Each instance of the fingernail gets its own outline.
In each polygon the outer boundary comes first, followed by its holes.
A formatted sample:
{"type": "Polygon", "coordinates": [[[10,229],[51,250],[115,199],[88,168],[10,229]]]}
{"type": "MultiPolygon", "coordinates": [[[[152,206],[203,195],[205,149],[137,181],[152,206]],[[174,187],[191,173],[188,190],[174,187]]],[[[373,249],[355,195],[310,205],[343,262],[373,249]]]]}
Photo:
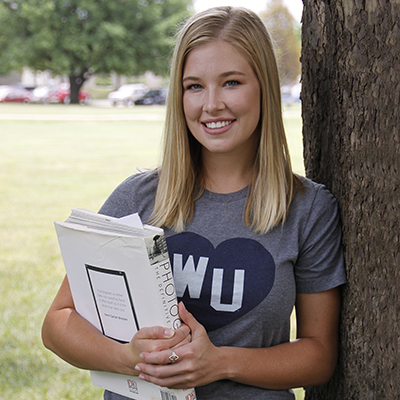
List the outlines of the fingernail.
{"type": "Polygon", "coordinates": [[[165,336],[168,338],[170,338],[174,336],[174,331],[169,329],[166,329],[164,332],[165,336]]]}
{"type": "Polygon", "coordinates": [[[135,367],[135,370],[141,372],[141,370],[139,366],[137,364],[135,367]]]}

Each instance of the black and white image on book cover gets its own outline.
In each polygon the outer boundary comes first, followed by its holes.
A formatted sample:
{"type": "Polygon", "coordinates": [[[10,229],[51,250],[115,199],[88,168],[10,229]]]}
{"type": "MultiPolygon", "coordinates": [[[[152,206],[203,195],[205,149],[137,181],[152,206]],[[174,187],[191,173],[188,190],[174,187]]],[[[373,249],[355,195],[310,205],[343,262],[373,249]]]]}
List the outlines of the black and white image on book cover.
{"type": "Polygon", "coordinates": [[[107,269],[85,264],[88,277],[102,332],[106,336],[121,342],[126,342],[126,339],[122,333],[126,330],[131,332],[135,332],[139,330],[139,326],[128,282],[124,271],[107,269]]]}

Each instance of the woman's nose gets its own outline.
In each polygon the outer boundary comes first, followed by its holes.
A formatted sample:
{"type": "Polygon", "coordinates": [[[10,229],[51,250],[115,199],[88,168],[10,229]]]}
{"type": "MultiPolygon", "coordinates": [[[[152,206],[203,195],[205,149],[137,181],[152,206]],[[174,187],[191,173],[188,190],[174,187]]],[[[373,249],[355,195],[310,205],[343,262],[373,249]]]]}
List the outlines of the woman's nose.
{"type": "Polygon", "coordinates": [[[204,111],[210,114],[213,114],[217,112],[222,110],[225,106],[225,105],[221,96],[218,89],[210,89],[206,91],[204,103],[203,108],[204,111]]]}

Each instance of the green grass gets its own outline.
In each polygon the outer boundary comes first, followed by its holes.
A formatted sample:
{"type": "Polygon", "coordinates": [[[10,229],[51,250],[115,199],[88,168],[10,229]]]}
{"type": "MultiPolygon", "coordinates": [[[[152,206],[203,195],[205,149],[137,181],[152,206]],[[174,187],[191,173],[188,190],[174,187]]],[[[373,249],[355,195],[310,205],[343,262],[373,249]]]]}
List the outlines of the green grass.
{"type": "Polygon", "coordinates": [[[126,107],[121,105],[114,107],[110,105],[105,107],[93,106],[54,104],[45,105],[41,104],[27,104],[25,105],[13,103],[0,103],[0,115],[15,116],[16,119],[21,115],[58,115],[61,117],[71,115],[115,115],[156,114],[162,116],[165,114],[165,106],[142,106],[126,107]]]}
{"type": "MultiPolygon", "coordinates": [[[[53,220],[64,220],[69,214],[71,208],[78,207],[97,210],[118,183],[141,167],[157,166],[164,107],[104,108],[91,106],[37,105],[22,105],[0,104],[0,349],[0,398],[9,400],[56,399],[102,399],[102,391],[91,384],[89,373],[69,366],[43,347],[40,336],[42,321],[64,275],[64,269],[53,225],[53,220]],[[161,120],[149,121],[144,120],[128,121],[65,120],[67,116],[152,114],[156,113],[161,120]],[[20,115],[60,115],[64,120],[22,120],[20,115]],[[1,119],[2,114],[12,119],[1,119]]],[[[285,120],[291,152],[298,152],[301,147],[301,123],[297,107],[285,120]]],[[[301,156],[292,154],[296,172],[303,172],[301,156]]]]}

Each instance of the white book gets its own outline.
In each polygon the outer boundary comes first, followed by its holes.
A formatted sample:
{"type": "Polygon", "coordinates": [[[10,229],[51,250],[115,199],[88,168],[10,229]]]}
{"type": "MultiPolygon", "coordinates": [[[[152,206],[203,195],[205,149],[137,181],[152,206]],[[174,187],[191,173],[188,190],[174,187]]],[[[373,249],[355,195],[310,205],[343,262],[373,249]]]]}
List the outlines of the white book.
{"type": "MultiPolygon", "coordinates": [[[[139,217],[134,215],[118,219],[81,209],[73,209],[66,222],[55,221],[55,226],[76,310],[82,316],[106,336],[121,342],[129,342],[135,333],[142,327],[159,326],[175,329],[180,326],[174,281],[163,230],[149,225],[142,225],[139,217]]],[[[195,389],[175,390],[162,387],[143,381],[136,377],[100,371],[91,371],[92,384],[136,400],[196,400],[195,389]]]]}

